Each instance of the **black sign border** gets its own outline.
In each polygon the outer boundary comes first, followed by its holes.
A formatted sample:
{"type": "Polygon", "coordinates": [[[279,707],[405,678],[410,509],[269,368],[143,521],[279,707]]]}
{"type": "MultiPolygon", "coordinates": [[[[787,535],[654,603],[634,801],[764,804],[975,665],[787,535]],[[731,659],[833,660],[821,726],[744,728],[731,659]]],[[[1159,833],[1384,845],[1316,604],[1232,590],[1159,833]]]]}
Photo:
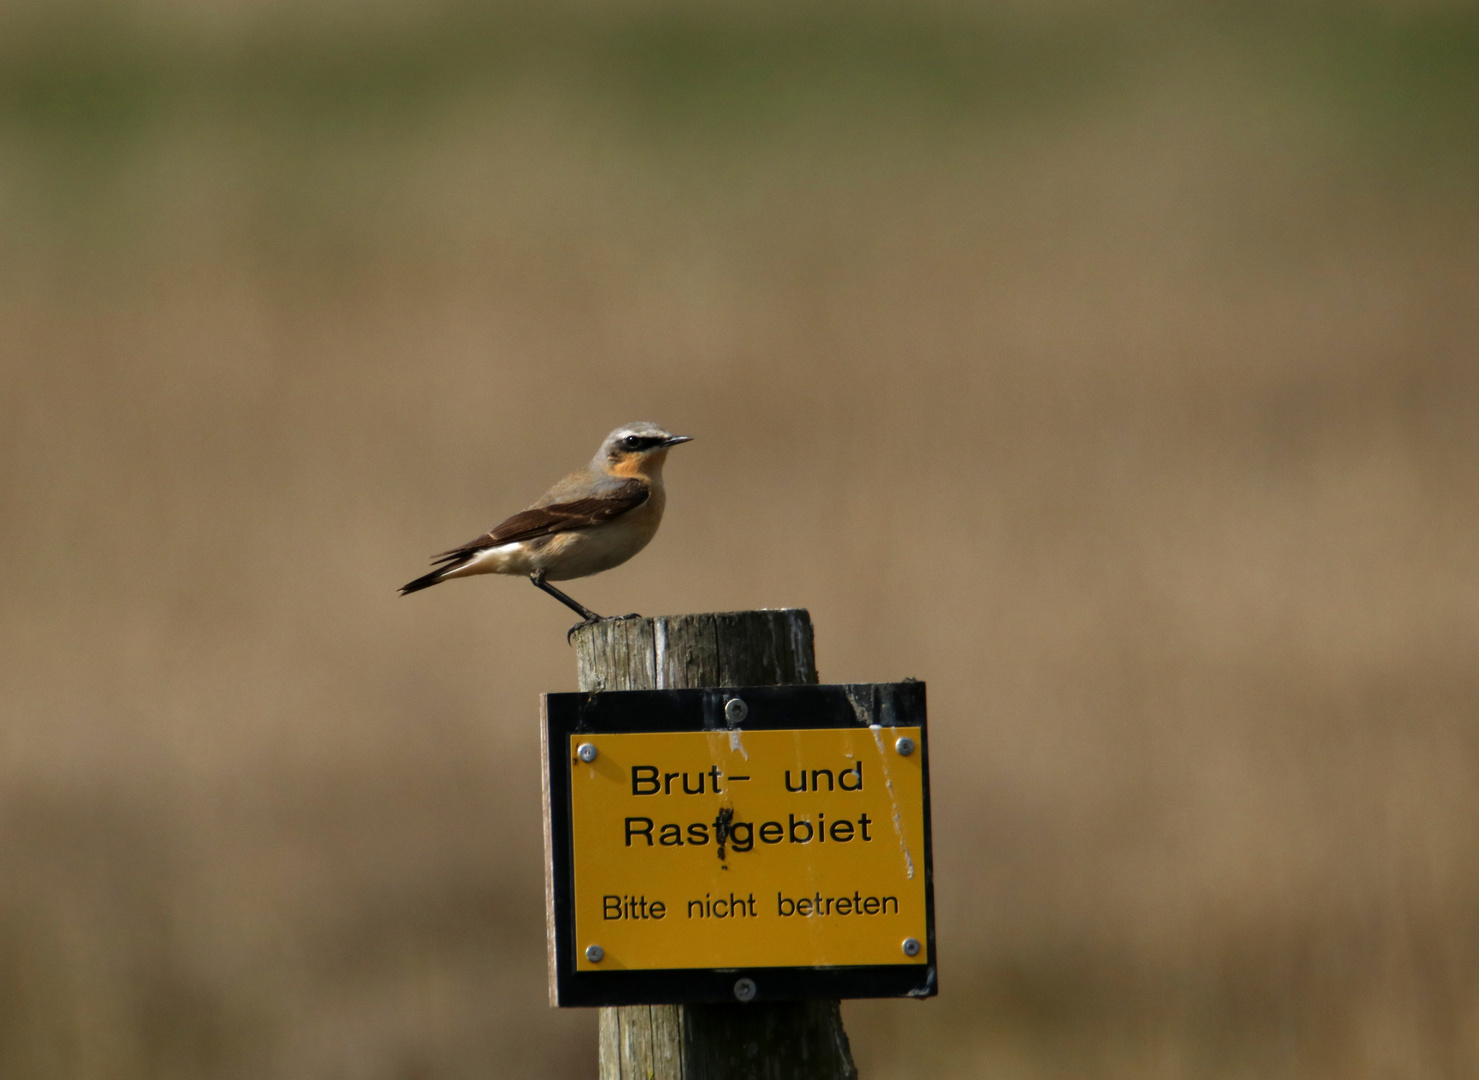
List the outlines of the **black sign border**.
{"type": "Polygon", "coordinates": [[[910,679],[902,683],[814,685],[546,694],[541,696],[548,954],[551,1004],[566,1007],[734,1002],[736,981],[747,977],[755,983],[755,1001],[833,998],[933,997],[937,992],[929,757],[925,683],[910,679]],[[927,923],[925,964],[590,971],[577,971],[574,929],[574,888],[569,737],[577,734],[796,729],[865,728],[874,726],[921,728],[924,828],[923,866],[927,923]],[[735,696],[744,700],[749,712],[743,723],[731,726],[724,717],[724,703],[735,696]]]}

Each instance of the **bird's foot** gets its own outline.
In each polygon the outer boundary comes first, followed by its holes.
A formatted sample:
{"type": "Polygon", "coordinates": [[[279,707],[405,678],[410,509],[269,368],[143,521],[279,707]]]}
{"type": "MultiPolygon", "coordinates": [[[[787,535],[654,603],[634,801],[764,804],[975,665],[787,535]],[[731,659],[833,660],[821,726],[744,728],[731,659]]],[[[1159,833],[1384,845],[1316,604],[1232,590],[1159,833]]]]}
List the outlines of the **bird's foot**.
{"type": "Polygon", "coordinates": [[[593,617],[585,619],[571,626],[567,632],[567,644],[573,645],[573,635],[578,631],[602,621],[602,617],[594,616],[593,617]]]}
{"type": "Polygon", "coordinates": [[[567,644],[573,644],[573,636],[577,631],[601,622],[616,621],[624,621],[642,618],[640,614],[633,613],[619,616],[600,616],[594,614],[569,628],[567,632],[567,644]]]}

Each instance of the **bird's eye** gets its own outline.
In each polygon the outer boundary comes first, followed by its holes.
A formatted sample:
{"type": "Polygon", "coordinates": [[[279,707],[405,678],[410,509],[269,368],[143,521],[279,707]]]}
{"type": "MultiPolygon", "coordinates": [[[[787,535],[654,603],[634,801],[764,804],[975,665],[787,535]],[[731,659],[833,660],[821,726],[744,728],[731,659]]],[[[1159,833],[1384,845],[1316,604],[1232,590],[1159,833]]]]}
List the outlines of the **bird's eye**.
{"type": "Polygon", "coordinates": [[[635,450],[640,447],[642,440],[637,436],[633,435],[629,435],[622,441],[627,448],[635,450]]]}

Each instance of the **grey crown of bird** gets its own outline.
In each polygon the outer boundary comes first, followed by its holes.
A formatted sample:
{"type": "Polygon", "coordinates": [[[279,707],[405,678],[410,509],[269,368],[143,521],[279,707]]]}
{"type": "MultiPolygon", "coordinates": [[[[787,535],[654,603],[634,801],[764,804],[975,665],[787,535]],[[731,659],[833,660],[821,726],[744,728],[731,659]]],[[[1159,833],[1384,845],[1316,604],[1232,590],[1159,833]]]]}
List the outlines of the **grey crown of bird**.
{"type": "Polygon", "coordinates": [[[603,618],[548,583],[599,574],[628,560],[648,544],[661,522],[665,504],[662,471],[669,449],[692,438],[673,435],[655,423],[639,422],[620,426],[608,436],[587,466],[561,479],[536,502],[473,540],[434,556],[435,569],[400,588],[402,596],[454,578],[490,573],[525,576],[536,586],[581,615],[582,620],[570,632],[603,618]]]}

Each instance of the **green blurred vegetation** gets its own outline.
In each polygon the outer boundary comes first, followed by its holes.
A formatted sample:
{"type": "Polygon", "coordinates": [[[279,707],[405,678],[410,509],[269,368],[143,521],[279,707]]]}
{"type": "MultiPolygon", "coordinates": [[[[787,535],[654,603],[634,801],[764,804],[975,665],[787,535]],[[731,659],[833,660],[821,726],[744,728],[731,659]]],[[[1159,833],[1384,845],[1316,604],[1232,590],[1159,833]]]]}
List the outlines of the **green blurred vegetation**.
{"type": "MultiPolygon", "coordinates": [[[[1002,132],[1049,133],[1176,84],[1193,99],[1257,100],[1264,125],[1291,127],[1364,182],[1397,182],[1419,190],[1466,185],[1479,159],[1479,12],[1467,9],[1397,10],[1369,6],[1260,4],[1111,6],[1049,13],[901,4],[491,5],[457,3],[424,9],[294,11],[279,7],[220,26],[117,5],[44,5],[10,16],[0,31],[0,243],[59,240],[116,253],[158,229],[159,208],[139,205],[161,187],[131,176],[166,144],[189,148],[246,184],[260,211],[262,244],[288,244],[333,230],[371,204],[397,198],[418,135],[469,114],[542,113],[551,130],[595,132],[671,184],[738,185],[771,172],[774,160],[865,163],[874,172],[940,167],[963,153],[992,152],[1002,132]]],[[[178,177],[188,189],[203,166],[199,160],[178,177]]]]}
{"type": "Polygon", "coordinates": [[[1479,142],[1479,12],[1465,9],[1398,12],[1369,6],[1245,4],[1161,6],[1142,11],[1105,8],[1067,19],[892,4],[580,6],[457,5],[356,26],[352,10],[324,25],[280,12],[224,39],[195,35],[108,7],[58,7],[11,20],[0,42],[0,129],[30,139],[122,140],[170,117],[203,113],[219,123],[264,123],[285,133],[361,125],[408,125],[469,95],[508,94],[532,84],[588,101],[648,139],[733,143],[812,115],[861,135],[875,123],[920,123],[948,129],[1029,109],[1082,107],[1179,51],[1220,54],[1295,107],[1318,107],[1359,135],[1439,157],[1470,154],[1479,142]]]}

